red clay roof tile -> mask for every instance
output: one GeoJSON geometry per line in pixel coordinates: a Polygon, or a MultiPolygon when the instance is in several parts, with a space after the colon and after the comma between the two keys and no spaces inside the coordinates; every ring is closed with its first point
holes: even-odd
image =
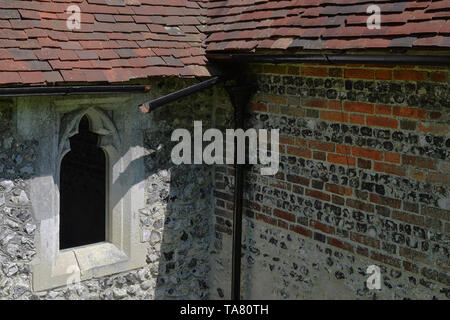
{"type": "Polygon", "coordinates": [[[424,1],[383,0],[370,2],[366,0],[207,0],[29,0],[0,0],[0,84],[27,84],[88,81],[93,82],[119,82],[154,76],[176,76],[189,77],[210,75],[206,67],[205,51],[251,51],[261,49],[283,50],[293,48],[313,50],[333,49],[418,48],[448,49],[450,45],[450,0],[424,1]],[[381,29],[368,30],[366,23],[369,16],[366,12],[370,4],[378,4],[381,9],[381,29]],[[81,10],[81,30],[68,30],[67,21],[70,15],[65,11],[70,4],[77,4],[81,10]]]}
{"type": "Polygon", "coordinates": [[[199,75],[204,76],[210,75],[205,67],[207,59],[194,57],[205,55],[201,44],[204,37],[200,31],[204,13],[204,4],[199,5],[196,0],[83,0],[72,1],[52,0],[41,1],[37,0],[23,1],[15,0],[0,0],[0,72],[2,76],[0,84],[27,84],[67,82],[120,82],[132,79],[167,75],[191,77],[199,75]],[[73,3],[81,8],[81,30],[68,30],[67,21],[70,15],[65,11],[73,3]],[[179,57],[187,57],[182,62],[179,57]]]}
{"type": "MultiPolygon", "coordinates": [[[[289,43],[287,39],[292,39],[289,48],[328,49],[379,48],[400,47],[409,48],[420,47],[427,43],[432,47],[439,48],[445,48],[450,32],[450,0],[424,1],[407,1],[385,0],[381,1],[351,0],[332,1],[328,0],[263,1],[245,0],[232,0],[228,1],[206,1],[207,12],[206,48],[207,52],[228,50],[230,46],[222,45],[222,41],[257,41],[257,48],[264,49],[284,49],[283,42],[289,43]],[[373,4],[379,5],[381,12],[381,29],[368,30],[367,21],[370,16],[367,12],[367,8],[373,4]],[[426,38],[434,38],[443,35],[442,41],[435,40],[426,42],[426,38]]],[[[241,50],[250,51],[242,46],[241,50]]]]}
{"type": "Polygon", "coordinates": [[[12,84],[21,83],[22,81],[18,72],[0,72],[0,84],[12,84]]]}

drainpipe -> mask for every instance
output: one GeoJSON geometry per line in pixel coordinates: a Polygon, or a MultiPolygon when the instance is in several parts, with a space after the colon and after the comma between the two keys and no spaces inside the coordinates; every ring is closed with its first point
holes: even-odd
{"type": "MultiPolygon", "coordinates": [[[[232,273],[231,296],[231,300],[240,300],[241,278],[241,265],[242,231],[242,221],[244,182],[244,164],[237,164],[237,147],[235,147],[234,160],[235,181],[234,186],[234,201],[233,224],[232,260],[232,273]]],[[[231,102],[234,107],[235,130],[240,129],[244,129],[244,120],[245,110],[253,91],[254,87],[246,85],[239,85],[235,86],[228,86],[226,89],[230,97],[231,102]]]]}
{"type": "MultiPolygon", "coordinates": [[[[235,176],[234,193],[233,232],[232,257],[232,273],[231,296],[231,300],[240,300],[241,259],[242,227],[243,192],[244,174],[244,164],[237,164],[237,149],[235,146],[234,163],[235,176]]],[[[215,76],[210,79],[150,101],[140,107],[143,113],[149,113],[167,104],[229,79],[231,77],[223,77],[215,76]]],[[[244,117],[245,109],[247,105],[254,88],[253,86],[243,85],[237,85],[235,86],[227,86],[226,89],[230,97],[234,110],[235,129],[244,129],[244,117]]]]}
{"type": "MultiPolygon", "coordinates": [[[[211,61],[218,62],[228,62],[236,64],[255,62],[264,63],[309,63],[313,62],[328,63],[384,64],[431,65],[450,65],[450,57],[441,55],[437,56],[403,55],[361,55],[339,54],[323,54],[295,55],[277,54],[273,55],[253,54],[207,54],[207,58],[211,61]]],[[[243,165],[237,164],[236,157],[236,147],[235,150],[235,178],[234,201],[233,226],[232,265],[232,277],[231,300],[240,300],[241,257],[242,227],[243,191],[244,174],[243,165]]],[[[248,86],[235,86],[226,88],[234,107],[235,125],[235,129],[244,128],[244,111],[252,91],[248,86]]]]}
{"type": "Polygon", "coordinates": [[[409,55],[387,54],[300,54],[206,54],[208,60],[216,62],[224,62],[245,63],[252,62],[277,64],[278,63],[337,63],[360,64],[388,64],[411,65],[425,65],[429,66],[434,65],[450,66],[450,55],[409,55]]]}
{"type": "Polygon", "coordinates": [[[31,96],[44,96],[67,95],[98,94],[128,93],[136,92],[134,93],[146,93],[150,91],[151,87],[147,85],[112,85],[110,86],[48,86],[26,87],[0,87],[0,97],[8,97],[31,96]]]}

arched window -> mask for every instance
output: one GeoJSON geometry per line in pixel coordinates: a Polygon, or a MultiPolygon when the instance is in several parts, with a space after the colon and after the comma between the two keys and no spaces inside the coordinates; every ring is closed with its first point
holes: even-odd
{"type": "Polygon", "coordinates": [[[107,159],[104,151],[98,147],[99,136],[90,131],[89,119],[85,115],[81,120],[79,126],[79,133],[70,138],[70,151],[64,157],[61,163],[60,170],[60,249],[66,249],[106,241],[106,173],[107,159]]]}

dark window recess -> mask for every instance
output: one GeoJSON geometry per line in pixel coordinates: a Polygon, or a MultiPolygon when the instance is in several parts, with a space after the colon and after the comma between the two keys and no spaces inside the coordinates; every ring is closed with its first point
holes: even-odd
{"type": "Polygon", "coordinates": [[[101,242],[106,240],[106,210],[105,205],[106,201],[105,197],[106,181],[106,157],[104,151],[98,147],[98,135],[89,131],[89,121],[85,115],[80,122],[79,133],[70,138],[71,151],[65,155],[61,163],[60,176],[60,249],[64,249],[101,242]]]}

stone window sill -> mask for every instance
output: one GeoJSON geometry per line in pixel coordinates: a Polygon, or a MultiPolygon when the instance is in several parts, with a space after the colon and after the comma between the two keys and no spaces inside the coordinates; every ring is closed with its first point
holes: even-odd
{"type": "Polygon", "coordinates": [[[129,257],[112,243],[103,242],[86,246],[69,249],[60,251],[56,257],[54,265],[50,268],[44,264],[35,265],[35,271],[40,275],[33,277],[33,287],[34,291],[40,291],[72,284],[72,280],[88,280],[92,278],[113,274],[136,268],[141,267],[143,263],[129,257]],[[51,269],[51,273],[47,272],[51,269]]]}

